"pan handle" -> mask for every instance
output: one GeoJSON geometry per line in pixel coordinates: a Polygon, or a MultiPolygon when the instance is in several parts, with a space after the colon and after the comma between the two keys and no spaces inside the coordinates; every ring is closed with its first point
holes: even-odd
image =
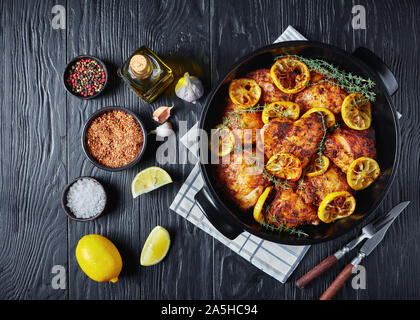
{"type": "Polygon", "coordinates": [[[195,196],[195,200],[207,218],[216,229],[226,237],[231,240],[235,239],[237,236],[243,232],[243,230],[233,225],[227,220],[226,215],[228,214],[224,208],[218,204],[214,202],[208,191],[204,186],[195,196]]]}
{"type": "Polygon", "coordinates": [[[362,47],[358,47],[352,54],[357,57],[364,62],[374,70],[382,81],[388,94],[391,96],[398,90],[398,83],[394,75],[388,66],[379,58],[371,51],[369,49],[362,47]]]}

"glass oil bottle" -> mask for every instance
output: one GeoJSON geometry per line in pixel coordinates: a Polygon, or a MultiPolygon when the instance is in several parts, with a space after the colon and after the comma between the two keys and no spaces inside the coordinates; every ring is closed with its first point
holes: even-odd
{"type": "Polygon", "coordinates": [[[142,46],[133,53],[124,63],[117,72],[120,77],[146,102],[151,103],[172,83],[174,79],[172,71],[155,53],[146,46],[142,46]]]}

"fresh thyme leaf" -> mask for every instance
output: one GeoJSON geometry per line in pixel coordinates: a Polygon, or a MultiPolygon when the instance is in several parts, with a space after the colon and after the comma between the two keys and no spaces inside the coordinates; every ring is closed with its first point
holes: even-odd
{"type": "Polygon", "coordinates": [[[319,156],[317,159],[317,161],[322,162],[322,160],[321,156],[323,155],[323,151],[325,147],[324,145],[327,133],[327,128],[324,114],[321,112],[317,112],[321,117],[323,133],[321,140],[318,145],[318,150],[317,155],[319,156]]]}
{"type": "Polygon", "coordinates": [[[299,180],[298,179],[297,189],[299,190],[303,190],[304,188],[304,178],[303,174],[299,180]]]}
{"type": "Polygon", "coordinates": [[[269,172],[265,169],[264,168],[263,177],[263,178],[270,182],[271,182],[277,186],[278,185],[282,185],[283,183],[282,179],[280,179],[276,177],[269,172]]]}
{"type": "Polygon", "coordinates": [[[309,235],[303,231],[294,227],[286,226],[282,223],[282,222],[277,225],[279,226],[275,226],[269,223],[263,222],[265,221],[260,221],[260,225],[265,228],[273,232],[275,231],[280,232],[284,232],[289,233],[289,234],[298,236],[299,238],[302,237],[308,237],[309,235]]]}
{"type": "Polygon", "coordinates": [[[288,180],[284,179],[286,180],[283,180],[282,188],[285,190],[289,190],[290,189],[289,185],[288,180]]]}
{"type": "Polygon", "coordinates": [[[239,110],[229,111],[225,117],[224,118],[222,123],[222,127],[228,128],[233,125],[239,126],[243,128],[245,128],[247,123],[241,122],[241,115],[248,112],[251,113],[261,112],[264,109],[265,105],[257,105],[252,107],[244,109],[239,110]]]}
{"type": "Polygon", "coordinates": [[[333,131],[341,126],[340,125],[337,121],[334,125],[334,126],[331,127],[331,131],[333,131]]]}

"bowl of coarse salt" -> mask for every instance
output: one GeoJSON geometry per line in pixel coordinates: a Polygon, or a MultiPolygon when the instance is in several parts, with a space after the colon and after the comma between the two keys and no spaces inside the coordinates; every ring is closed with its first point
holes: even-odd
{"type": "Polygon", "coordinates": [[[62,195],[62,206],[65,212],[68,216],[70,218],[77,221],[89,221],[99,217],[103,212],[105,208],[107,200],[106,192],[102,185],[95,179],[90,177],[79,177],[68,184],[65,188],[62,195]]]}

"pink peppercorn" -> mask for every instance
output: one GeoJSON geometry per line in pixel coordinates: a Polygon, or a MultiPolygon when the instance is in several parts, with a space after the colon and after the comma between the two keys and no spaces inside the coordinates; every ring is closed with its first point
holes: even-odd
{"type": "Polygon", "coordinates": [[[69,70],[68,75],[67,82],[71,91],[83,97],[92,96],[96,94],[101,91],[106,80],[105,70],[103,69],[102,65],[95,60],[88,58],[84,59],[84,58],[77,61],[73,64],[69,70]]]}

